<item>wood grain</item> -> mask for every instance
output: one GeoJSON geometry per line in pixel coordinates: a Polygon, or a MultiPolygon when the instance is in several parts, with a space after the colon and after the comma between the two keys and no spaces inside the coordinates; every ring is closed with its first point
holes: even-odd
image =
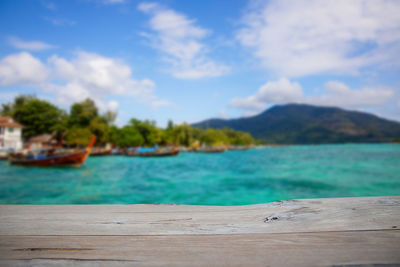
{"type": "Polygon", "coordinates": [[[177,266],[201,265],[210,266],[217,265],[242,266],[250,264],[256,266],[283,266],[344,265],[365,263],[374,264],[400,264],[400,231],[396,230],[382,231],[323,232],[317,233],[261,234],[219,235],[181,235],[159,236],[55,236],[11,236],[3,237],[0,248],[0,254],[4,263],[20,262],[28,264],[37,263],[41,261],[64,263],[97,262],[101,261],[105,264],[120,264],[159,265],[165,264],[177,266]]]}
{"type": "Polygon", "coordinates": [[[165,205],[102,205],[22,206],[8,205],[0,206],[0,266],[147,266],[296,266],[400,266],[400,197],[375,197],[370,198],[315,199],[278,202],[257,205],[229,207],[165,205]]]}
{"type": "Polygon", "coordinates": [[[36,205],[29,206],[19,205],[0,206],[0,235],[166,235],[189,234],[234,234],[307,232],[361,230],[390,229],[394,226],[400,227],[400,197],[375,197],[373,198],[352,198],[295,200],[256,205],[223,207],[219,206],[143,205],[36,205]]]}

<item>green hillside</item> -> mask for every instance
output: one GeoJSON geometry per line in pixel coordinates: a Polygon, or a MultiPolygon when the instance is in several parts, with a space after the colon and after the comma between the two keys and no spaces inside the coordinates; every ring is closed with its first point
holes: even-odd
{"type": "Polygon", "coordinates": [[[253,137],[261,140],[266,143],[289,144],[310,144],[333,143],[345,143],[352,142],[356,143],[367,142],[390,142],[397,138],[400,138],[400,123],[381,118],[374,115],[362,112],[344,110],[339,108],[331,107],[322,107],[300,104],[288,104],[275,106],[253,117],[226,120],[220,119],[212,119],[193,124],[193,126],[201,128],[222,128],[226,127],[251,133],[253,137]]]}

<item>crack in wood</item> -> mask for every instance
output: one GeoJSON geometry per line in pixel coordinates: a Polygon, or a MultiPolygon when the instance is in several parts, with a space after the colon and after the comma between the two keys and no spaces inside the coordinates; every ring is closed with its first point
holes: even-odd
{"type": "Polygon", "coordinates": [[[276,216],[268,216],[270,217],[266,217],[264,220],[264,224],[265,223],[278,220],[280,218],[276,216]]]}
{"type": "Polygon", "coordinates": [[[181,219],[171,219],[159,220],[156,222],[163,222],[178,221],[188,221],[193,219],[191,218],[183,218],[181,219]]]}
{"type": "Polygon", "coordinates": [[[4,259],[0,260],[0,262],[8,260],[9,261],[31,261],[40,260],[47,261],[45,260],[52,261],[78,261],[97,262],[141,262],[138,260],[131,260],[111,259],[92,259],[72,258],[49,258],[45,257],[44,258],[40,258],[20,259],[4,259]]]}
{"type": "Polygon", "coordinates": [[[33,251],[37,252],[38,251],[63,251],[61,252],[70,251],[88,251],[93,250],[95,249],[85,248],[24,248],[22,249],[13,249],[13,251],[33,251]]]}

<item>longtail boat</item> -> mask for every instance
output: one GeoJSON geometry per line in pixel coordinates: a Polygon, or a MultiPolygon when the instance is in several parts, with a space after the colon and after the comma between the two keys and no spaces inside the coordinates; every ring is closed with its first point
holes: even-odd
{"type": "Polygon", "coordinates": [[[52,150],[48,150],[46,154],[30,155],[22,155],[24,156],[15,155],[11,156],[9,162],[14,165],[33,166],[47,167],[50,166],[67,166],[80,167],[84,163],[88,156],[96,140],[96,136],[93,136],[87,148],[78,150],[72,150],[58,151],[54,149],[52,150]]]}
{"type": "Polygon", "coordinates": [[[195,150],[196,152],[207,153],[220,153],[225,152],[226,148],[224,147],[202,147],[200,148],[199,148],[195,150]]]}
{"type": "Polygon", "coordinates": [[[127,153],[127,149],[125,148],[114,148],[111,153],[111,155],[126,155],[127,153]]]}
{"type": "Polygon", "coordinates": [[[92,148],[92,149],[90,153],[90,156],[104,156],[111,155],[112,151],[113,151],[114,147],[107,148],[96,147],[92,148]]]}
{"type": "Polygon", "coordinates": [[[141,152],[140,150],[136,149],[131,150],[126,153],[127,156],[147,157],[160,157],[171,156],[175,156],[179,154],[179,150],[175,148],[169,148],[165,149],[157,149],[146,151],[141,152]]]}

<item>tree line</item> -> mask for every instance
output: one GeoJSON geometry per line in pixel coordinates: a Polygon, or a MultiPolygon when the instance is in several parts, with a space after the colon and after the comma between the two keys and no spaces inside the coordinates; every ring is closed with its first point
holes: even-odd
{"type": "Polygon", "coordinates": [[[71,105],[69,113],[46,100],[40,99],[32,95],[19,95],[12,102],[3,104],[0,110],[1,116],[10,116],[16,121],[24,125],[23,133],[23,137],[27,140],[31,137],[47,133],[55,133],[58,140],[63,139],[65,144],[69,146],[83,146],[87,145],[92,135],[97,135],[97,145],[102,145],[109,143],[122,147],[165,145],[187,146],[186,147],[205,145],[210,146],[235,145],[249,145],[254,143],[255,141],[249,133],[234,130],[226,128],[222,129],[201,129],[193,127],[185,123],[176,125],[171,121],[168,122],[168,126],[164,129],[157,127],[155,121],[144,120],[140,120],[133,118],[123,127],[119,127],[114,124],[117,113],[109,111],[100,113],[93,100],[89,99],[71,105]]]}

